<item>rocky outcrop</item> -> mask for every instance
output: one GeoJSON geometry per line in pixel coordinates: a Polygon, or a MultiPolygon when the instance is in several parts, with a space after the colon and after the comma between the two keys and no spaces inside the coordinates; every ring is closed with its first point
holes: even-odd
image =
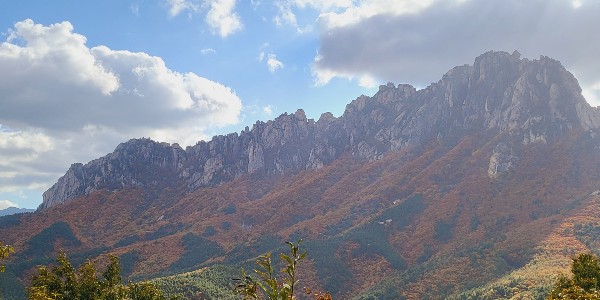
{"type": "Polygon", "coordinates": [[[512,148],[503,143],[500,143],[496,145],[490,158],[488,169],[488,176],[493,179],[498,178],[507,173],[515,168],[518,161],[518,157],[513,154],[512,148]]]}
{"type": "Polygon", "coordinates": [[[83,195],[87,195],[101,189],[115,190],[121,188],[131,186],[143,186],[150,183],[160,181],[170,177],[177,177],[181,172],[186,162],[186,152],[176,144],[160,143],[147,139],[136,139],[119,145],[114,152],[83,165],[79,163],[71,165],[67,173],[63,176],[49,189],[43,195],[44,200],[38,209],[44,209],[67,200],[73,199],[83,195]]]}
{"type": "MultiPolygon", "coordinates": [[[[468,132],[483,131],[507,134],[513,143],[527,144],[552,142],[573,129],[596,130],[600,125],[600,111],[588,105],[576,80],[558,61],[543,56],[538,60],[521,59],[519,53],[489,52],[476,58],[474,64],[455,67],[444,75],[441,80],[420,91],[409,85],[383,84],[373,97],[361,96],[347,105],[344,114],[337,118],[330,113],[323,113],[318,121],[307,119],[304,111],[299,110],[292,114],[284,114],[271,121],[257,123],[239,133],[215,137],[210,141],[202,141],[184,150],[177,145],[159,143],[146,139],[136,139],[119,145],[113,153],[84,165],[75,163],[62,178],[45,193],[41,209],[102,189],[112,190],[130,186],[143,186],[166,180],[176,181],[191,190],[220,184],[247,174],[280,174],[321,168],[345,153],[369,160],[374,160],[389,152],[420,145],[434,140],[441,141],[459,138],[468,132]]],[[[488,175],[495,178],[515,167],[516,155],[507,152],[506,147],[500,143],[490,155],[488,175]]]]}

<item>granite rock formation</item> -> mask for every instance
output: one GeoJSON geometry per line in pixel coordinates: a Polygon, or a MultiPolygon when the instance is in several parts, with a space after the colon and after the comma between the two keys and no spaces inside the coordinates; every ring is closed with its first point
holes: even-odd
{"type": "MultiPolygon", "coordinates": [[[[133,139],[118,146],[113,153],[85,164],[73,164],[64,176],[43,195],[42,209],[103,189],[114,190],[131,186],[144,186],[167,180],[176,181],[191,190],[217,185],[247,174],[280,174],[321,168],[346,153],[368,160],[375,160],[390,152],[413,147],[419,147],[433,141],[449,141],[466,133],[483,131],[508,137],[511,144],[550,143],[572,129],[592,131],[600,127],[600,110],[589,105],[582,96],[577,80],[558,61],[543,56],[538,60],[521,59],[519,53],[494,52],[490,51],[476,58],[474,64],[455,67],[444,75],[441,80],[420,91],[409,85],[383,84],[373,97],[361,96],[347,105],[343,115],[337,118],[326,112],[316,121],[307,118],[302,109],[292,114],[284,114],[269,122],[259,122],[241,132],[214,137],[183,149],[176,144],[159,143],[148,139],[133,139]]],[[[516,166],[518,155],[501,143],[490,153],[489,176],[495,178],[516,166]]]]}

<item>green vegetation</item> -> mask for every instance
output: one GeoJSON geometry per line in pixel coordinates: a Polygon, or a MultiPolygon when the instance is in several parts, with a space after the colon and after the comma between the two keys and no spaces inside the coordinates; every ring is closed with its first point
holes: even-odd
{"type": "MultiPolygon", "coordinates": [[[[334,294],[341,292],[352,280],[353,276],[347,263],[335,255],[349,243],[355,243],[359,246],[350,253],[355,257],[361,256],[378,255],[383,256],[395,270],[404,270],[407,266],[406,262],[395,250],[389,241],[390,234],[395,230],[403,230],[417,216],[425,210],[422,194],[414,194],[402,202],[385,210],[371,222],[354,228],[340,235],[326,239],[314,240],[307,242],[307,248],[311,255],[324,288],[334,294]]],[[[385,294],[394,294],[386,290],[385,294]]]]}
{"type": "Polygon", "coordinates": [[[25,289],[18,277],[12,272],[7,268],[7,272],[0,273],[0,299],[7,300],[21,300],[26,298],[25,289]]]}
{"type": "Polygon", "coordinates": [[[208,299],[231,300],[239,299],[239,297],[234,291],[231,279],[239,275],[239,269],[232,266],[218,265],[214,265],[208,268],[196,271],[151,280],[151,282],[163,291],[167,296],[171,297],[175,296],[179,299],[183,300],[200,299],[208,299]]]}
{"type": "Polygon", "coordinates": [[[389,287],[378,288],[380,289],[375,289],[361,295],[357,298],[354,299],[356,300],[405,300],[406,298],[401,296],[396,289],[393,288],[388,286],[389,287]]]}
{"type": "Polygon", "coordinates": [[[450,300],[474,300],[483,299],[506,300],[513,299],[517,291],[526,291],[524,299],[541,300],[546,299],[551,288],[547,286],[540,286],[532,288],[520,278],[509,278],[509,280],[494,283],[478,287],[447,298],[450,300]]]}
{"type": "Polygon", "coordinates": [[[575,224],[574,229],[574,236],[581,242],[585,244],[588,249],[591,249],[594,254],[600,255],[600,251],[597,249],[600,249],[600,225],[593,223],[589,223],[587,224],[575,224]]]}
{"type": "Polygon", "coordinates": [[[208,237],[213,236],[218,233],[217,232],[216,229],[212,226],[208,226],[204,231],[202,235],[205,237],[208,237]]]}
{"type": "Polygon", "coordinates": [[[595,300],[600,299],[600,258],[592,254],[580,254],[574,258],[571,267],[572,277],[570,278],[563,275],[557,281],[548,298],[549,300],[560,299],[580,299],[595,300]]]}
{"type": "Polygon", "coordinates": [[[415,216],[423,212],[425,208],[425,204],[423,202],[423,196],[420,194],[414,194],[407,199],[401,203],[388,209],[381,214],[380,219],[384,220],[389,219],[393,220],[391,225],[395,228],[399,230],[403,229],[412,222],[415,216]]]}
{"type": "Polygon", "coordinates": [[[48,256],[54,249],[54,242],[60,238],[64,246],[79,246],[81,243],[74,234],[70,226],[64,222],[56,222],[31,238],[28,242],[28,247],[24,254],[33,257],[41,257],[48,256]]]}
{"type": "Polygon", "coordinates": [[[375,254],[383,256],[390,264],[395,269],[402,269],[406,268],[406,263],[402,257],[396,252],[388,240],[388,233],[384,225],[376,224],[371,223],[351,232],[350,237],[351,240],[359,244],[359,247],[352,251],[352,257],[366,256],[368,257],[375,254]]]}
{"type": "Polygon", "coordinates": [[[403,202],[384,211],[378,218],[380,221],[376,223],[370,223],[353,230],[348,233],[348,239],[359,244],[359,247],[353,251],[352,256],[366,256],[376,254],[383,256],[390,264],[396,270],[405,269],[407,265],[403,258],[396,252],[388,240],[391,229],[402,230],[411,222],[414,217],[423,211],[425,207],[422,200],[422,195],[417,194],[410,197],[403,202]]]}
{"type": "Polygon", "coordinates": [[[232,264],[236,264],[240,262],[252,259],[260,255],[269,251],[276,252],[285,250],[282,245],[282,241],[275,235],[270,234],[266,234],[261,236],[260,238],[254,241],[243,244],[239,244],[236,246],[226,254],[226,262],[232,264]]]}
{"type": "MultiPolygon", "coordinates": [[[[279,258],[286,264],[282,271],[284,275],[278,279],[275,273],[270,252],[264,255],[259,256],[256,262],[259,269],[254,269],[254,273],[258,275],[258,279],[250,274],[246,274],[245,270],[242,269],[240,278],[234,280],[238,283],[235,288],[237,293],[241,294],[244,300],[256,299],[283,300],[295,300],[299,281],[297,277],[298,263],[307,257],[307,251],[301,252],[300,249],[301,239],[295,244],[291,242],[286,242],[290,248],[290,254],[280,254],[279,258]]],[[[329,294],[320,294],[315,294],[317,299],[332,299],[329,294]]],[[[310,289],[305,292],[310,295],[310,289]]]]}
{"type": "Polygon", "coordinates": [[[123,299],[138,300],[162,300],[167,299],[160,290],[150,283],[135,283],[123,284],[120,273],[121,269],[119,261],[115,256],[109,256],[110,262],[99,278],[94,264],[90,261],[83,263],[76,271],[64,252],[60,252],[57,257],[57,265],[50,268],[43,266],[38,267],[38,274],[33,276],[31,287],[28,290],[28,298],[31,300],[75,300],[94,299],[119,300],[123,299]]]}
{"type": "Polygon", "coordinates": [[[25,214],[14,214],[12,215],[8,215],[0,217],[0,228],[6,228],[14,226],[21,224],[21,217],[25,214]]]}
{"type": "Polygon", "coordinates": [[[443,220],[437,220],[435,223],[434,229],[435,233],[434,238],[439,241],[442,242],[446,242],[450,241],[453,235],[453,232],[454,224],[443,220]]]}
{"type": "Polygon", "coordinates": [[[334,294],[342,291],[343,287],[352,279],[352,274],[346,262],[343,261],[335,254],[342,245],[342,238],[332,238],[325,240],[316,240],[307,242],[307,248],[310,253],[322,283],[324,289],[334,294]]]}
{"type": "Polygon", "coordinates": [[[132,272],[135,265],[139,259],[139,252],[136,250],[122,254],[119,258],[122,270],[121,272],[123,276],[128,277],[132,272]]]}
{"type": "Polygon", "coordinates": [[[236,208],[235,204],[229,204],[228,206],[223,209],[223,212],[227,215],[234,214],[236,212],[236,208]]]}
{"type": "MultiPolygon", "coordinates": [[[[10,255],[10,254],[14,252],[14,249],[9,245],[2,245],[2,242],[0,242],[0,261],[3,260],[7,259],[10,255]]],[[[0,272],[4,272],[5,271],[5,267],[4,265],[0,265],[0,272]]]]}
{"type": "Polygon", "coordinates": [[[270,300],[281,300],[295,299],[295,288],[297,288],[298,281],[296,278],[296,274],[299,261],[303,260],[307,255],[306,251],[300,253],[300,247],[301,239],[296,243],[286,242],[290,247],[290,255],[280,254],[281,260],[285,262],[286,266],[283,270],[285,273],[285,278],[278,280],[275,275],[270,252],[264,255],[259,256],[256,262],[259,268],[253,271],[259,276],[258,280],[251,276],[246,274],[243,268],[240,279],[235,280],[240,282],[236,287],[236,291],[243,296],[243,299],[259,299],[263,293],[270,300]]]}
{"type": "Polygon", "coordinates": [[[211,258],[219,256],[223,254],[223,249],[216,243],[201,236],[188,233],[183,236],[182,241],[185,251],[178,261],[174,262],[171,266],[171,270],[190,270],[195,267],[199,266],[211,258]]]}

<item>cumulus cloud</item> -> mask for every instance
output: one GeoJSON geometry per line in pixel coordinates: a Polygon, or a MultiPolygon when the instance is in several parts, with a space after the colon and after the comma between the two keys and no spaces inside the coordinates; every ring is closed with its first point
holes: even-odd
{"type": "Polygon", "coordinates": [[[242,29],[243,27],[240,17],[235,11],[236,0],[207,0],[210,8],[206,16],[206,23],[210,26],[213,33],[218,34],[222,37],[226,37],[242,29]]]}
{"type": "Polygon", "coordinates": [[[11,201],[7,200],[0,200],[0,210],[5,209],[11,207],[16,207],[18,208],[19,206],[11,201]]]}
{"type": "Polygon", "coordinates": [[[277,58],[275,54],[271,53],[269,55],[268,53],[267,65],[270,72],[273,73],[278,70],[284,67],[284,64],[280,61],[277,58]]]}
{"type": "MultiPolygon", "coordinates": [[[[296,2],[306,2],[306,4],[321,10],[322,12],[319,18],[321,25],[328,29],[333,28],[348,26],[378,15],[385,15],[394,16],[410,14],[415,14],[432,5],[436,0],[365,0],[359,1],[356,5],[349,1],[336,1],[328,5],[319,5],[312,3],[319,1],[307,0],[296,0],[296,2]],[[332,7],[345,8],[339,12],[329,11],[332,7]]],[[[438,1],[436,2],[449,3],[455,3],[461,0],[438,1]]]]}
{"type": "Polygon", "coordinates": [[[279,4],[276,4],[278,10],[278,14],[273,19],[274,23],[278,26],[290,25],[296,27],[298,27],[297,19],[296,15],[292,10],[292,9],[289,4],[281,3],[277,3],[279,4]]]}
{"type": "MultiPolygon", "coordinates": [[[[371,17],[380,14],[387,14],[394,15],[410,13],[414,13],[432,4],[435,0],[346,0],[284,0],[275,3],[278,12],[274,19],[275,24],[279,26],[290,25],[297,28],[300,33],[306,32],[313,28],[311,25],[307,25],[303,28],[298,23],[296,13],[298,10],[311,9],[316,10],[319,14],[318,20],[322,28],[326,29],[345,26],[350,24],[354,24],[363,19],[371,17]]],[[[465,1],[463,0],[451,0],[454,1],[465,1]]]]}
{"type": "Polygon", "coordinates": [[[474,57],[489,50],[520,51],[525,57],[536,58],[540,55],[546,55],[559,60],[577,76],[588,98],[600,99],[599,78],[597,72],[600,67],[600,62],[597,58],[597,50],[600,46],[600,40],[590,36],[591,29],[600,27],[600,1],[565,0],[549,1],[540,0],[524,1],[517,0],[495,1],[478,0],[432,1],[359,1],[352,6],[334,11],[322,10],[319,17],[320,29],[320,48],[313,66],[313,73],[317,84],[325,84],[335,77],[358,79],[368,76],[384,81],[407,82],[423,87],[437,80],[448,70],[454,66],[473,62],[474,57]]]}
{"type": "Polygon", "coordinates": [[[352,6],[352,0],[281,0],[274,3],[278,13],[274,16],[273,21],[278,27],[287,26],[292,26],[301,34],[307,33],[312,31],[314,26],[312,22],[302,25],[299,24],[296,11],[309,8],[324,12],[332,10],[335,11],[341,8],[347,8],[352,6]]]}
{"type": "Polygon", "coordinates": [[[174,17],[184,12],[188,11],[190,19],[193,14],[206,12],[205,21],[213,34],[218,35],[224,38],[242,29],[243,25],[240,16],[235,10],[236,0],[204,0],[202,3],[198,0],[165,0],[169,10],[169,16],[174,17]]]}
{"type": "Polygon", "coordinates": [[[67,170],[70,163],[88,161],[113,150],[118,143],[136,137],[148,137],[158,140],[189,145],[207,137],[205,131],[237,123],[242,105],[238,96],[228,87],[190,72],[182,73],[169,69],[161,58],[144,53],[110,49],[105,46],[88,47],[84,36],[73,32],[73,27],[68,21],[46,26],[26,20],[16,24],[0,47],[0,111],[0,171],[0,192],[17,192],[21,189],[45,189],[67,170]]]}
{"type": "Polygon", "coordinates": [[[277,55],[271,52],[271,53],[264,52],[270,47],[269,43],[263,43],[259,48],[259,53],[256,59],[260,62],[266,62],[269,72],[273,73],[280,69],[284,68],[285,67],[284,63],[277,59],[277,55]]]}
{"type": "Polygon", "coordinates": [[[185,11],[195,12],[199,10],[200,5],[197,3],[193,1],[189,0],[166,0],[169,7],[169,15],[170,17],[174,17],[185,11]]]}

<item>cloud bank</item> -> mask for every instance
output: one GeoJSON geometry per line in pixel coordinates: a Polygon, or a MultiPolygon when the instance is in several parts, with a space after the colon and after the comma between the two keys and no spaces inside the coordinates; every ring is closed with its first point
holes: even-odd
{"type": "Polygon", "coordinates": [[[294,14],[303,9],[313,9],[319,12],[318,22],[320,45],[312,69],[316,85],[324,85],[334,78],[356,79],[359,84],[366,86],[372,81],[385,82],[390,81],[408,83],[423,87],[440,78],[446,71],[455,66],[473,62],[474,57],[489,50],[519,51],[526,57],[535,59],[541,54],[560,60],[579,80],[587,100],[595,105],[600,104],[600,77],[597,72],[600,66],[596,50],[600,48],[600,40],[594,37],[595,29],[600,27],[600,2],[587,0],[534,0],[530,1],[510,0],[497,1],[479,0],[430,0],[424,1],[402,0],[317,1],[307,0],[287,0],[286,4],[294,14]]]}
{"type": "Polygon", "coordinates": [[[69,21],[45,26],[26,19],[15,24],[4,43],[0,43],[0,84],[0,156],[7,158],[0,161],[0,192],[16,192],[29,189],[42,190],[49,187],[73,162],[85,162],[112,151],[118,143],[133,137],[149,137],[157,140],[188,145],[207,137],[205,132],[214,128],[237,123],[242,106],[240,99],[230,88],[190,72],[182,73],[169,69],[161,58],[145,53],[111,49],[105,46],[87,47],[85,36],[74,32],[69,21]]]}

